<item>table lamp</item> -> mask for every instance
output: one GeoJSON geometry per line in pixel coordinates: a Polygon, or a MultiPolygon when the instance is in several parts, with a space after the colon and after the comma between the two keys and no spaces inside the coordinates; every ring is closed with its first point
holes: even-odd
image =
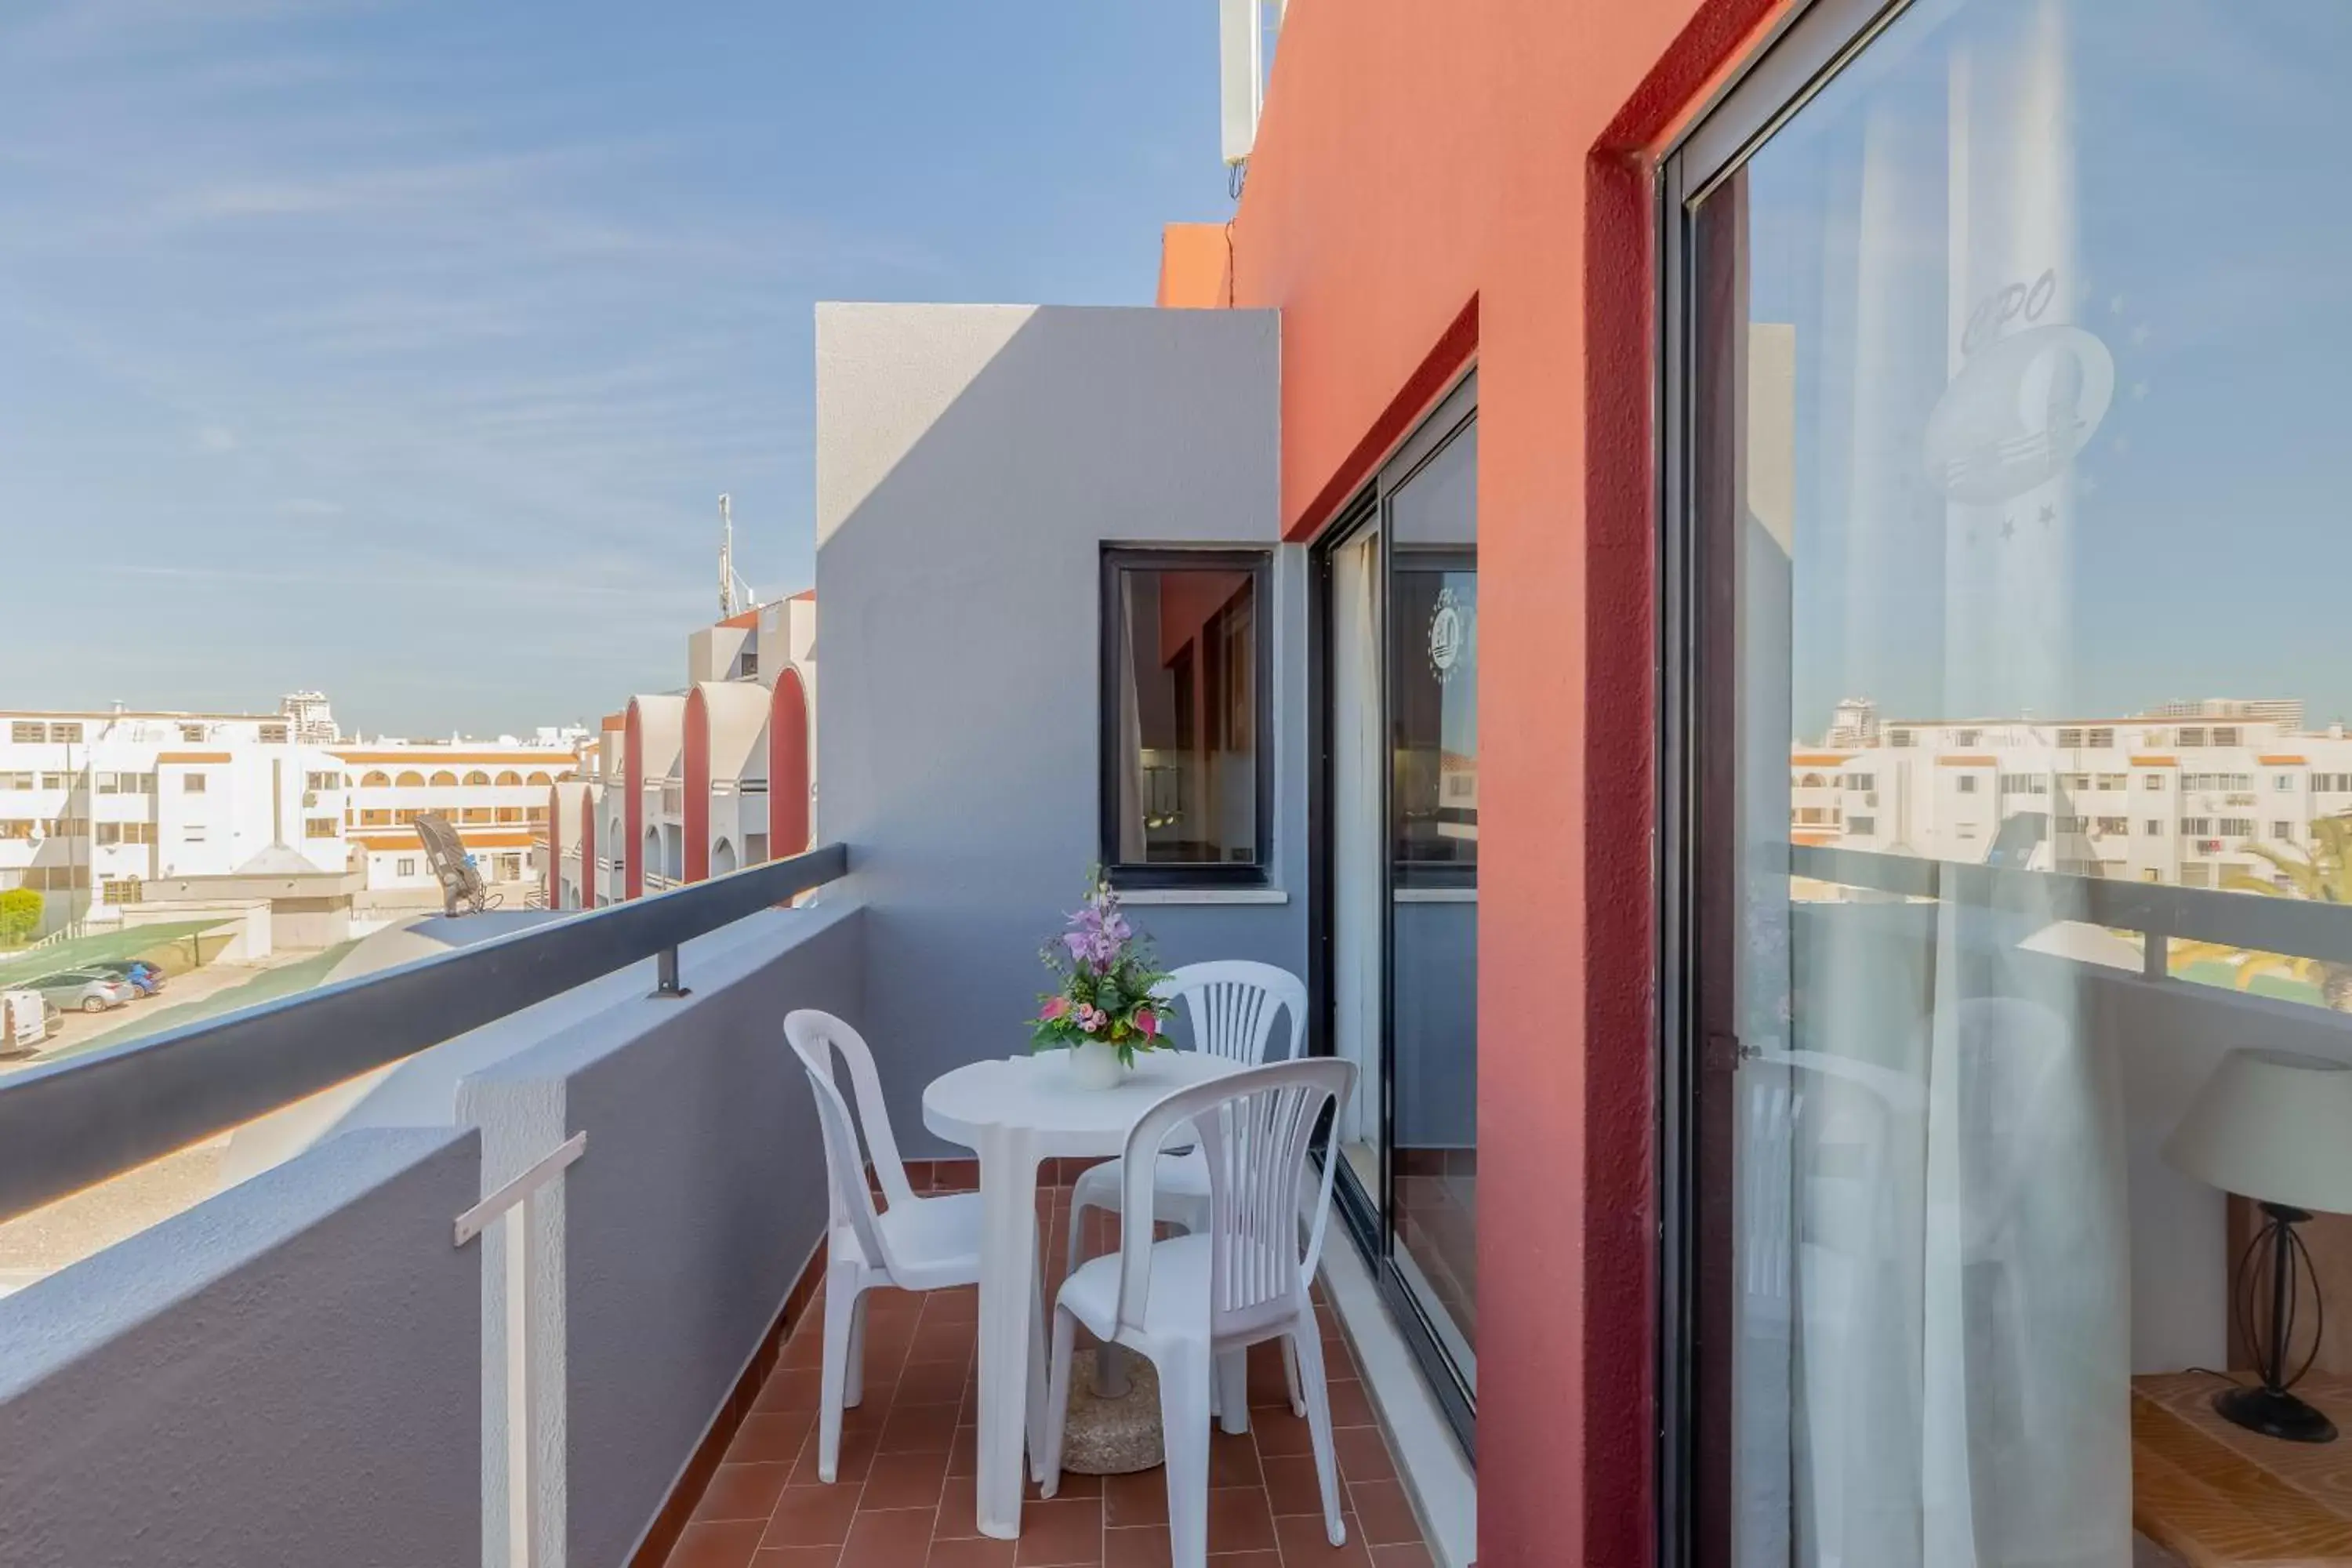
{"type": "Polygon", "coordinates": [[[2289,1391],[2317,1353],[2317,1339],[2302,1364],[2289,1368],[2298,1279],[2308,1279],[2315,1299],[2318,1287],[2309,1251],[2294,1228],[2316,1211],[2352,1213],[2352,1064],[2280,1052],[2241,1048],[2225,1056],[2163,1148],[2166,1160],[2184,1173],[2260,1204],[2265,1222],[2236,1265],[2232,1287],[2262,1378],[2260,1387],[2233,1386],[2214,1396],[2213,1409],[2236,1425],[2276,1438],[2314,1444],[2335,1440],[2337,1429],[2326,1415],[2289,1391]],[[2257,1331],[2253,1310],[2256,1270],[2267,1266],[2272,1291],[2267,1339],[2257,1331]]]}

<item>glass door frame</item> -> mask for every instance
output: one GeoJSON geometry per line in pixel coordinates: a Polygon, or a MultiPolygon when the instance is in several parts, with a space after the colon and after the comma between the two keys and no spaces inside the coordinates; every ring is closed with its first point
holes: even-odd
{"type": "Polygon", "coordinates": [[[1658,436],[1657,669],[1658,1141],[1656,1560],[1661,1568],[1732,1568],[1736,1189],[1732,1086],[1742,1054],[1731,985],[1739,930],[1734,853],[1738,781],[1733,728],[1738,686],[1738,579],[1733,544],[1706,524],[1730,511],[1706,487],[1724,483],[1723,465],[1703,466],[1708,419],[1727,433],[1742,380],[1700,329],[1699,312],[1734,300],[1735,276],[1703,264],[1696,245],[1697,208],[1910,4],[1910,0],[1801,0],[1748,65],[1733,76],[1658,163],[1654,197],[1658,267],[1653,414],[1658,436]]]}
{"type": "Polygon", "coordinates": [[[1381,1041],[1379,1194],[1367,1194],[1332,1137],[1326,1139],[1323,1158],[1339,1160],[1334,1204],[1465,1453],[1475,1461],[1475,1394],[1462,1380],[1426,1308],[1403,1279],[1395,1258],[1394,1064],[1393,1042],[1396,865],[1392,823],[1393,735],[1391,708],[1390,585],[1392,573],[1390,496],[1478,416],[1475,364],[1454,381],[1309,546],[1310,583],[1307,689],[1313,756],[1308,773],[1309,871],[1309,1008],[1313,1055],[1336,1053],[1335,848],[1333,829],[1333,558],[1339,548],[1375,531],[1381,539],[1374,631],[1381,641],[1375,676],[1383,763],[1376,785],[1381,847],[1379,865],[1381,1041]]]}

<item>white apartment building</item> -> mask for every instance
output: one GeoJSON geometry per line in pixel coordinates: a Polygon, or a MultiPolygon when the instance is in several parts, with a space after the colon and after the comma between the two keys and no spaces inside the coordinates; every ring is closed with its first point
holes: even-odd
{"type": "Polygon", "coordinates": [[[2250,847],[2259,844],[2293,857],[2307,851],[2314,821],[2352,812],[2352,740],[2339,724],[2314,732],[2293,721],[2300,708],[2288,702],[2171,704],[2166,716],[2055,720],[1878,720],[1864,701],[1842,703],[1827,744],[1791,748],[1791,841],[1967,862],[1984,862],[2011,819],[2036,813],[2041,820],[2014,825],[2003,858],[2025,868],[2201,888],[2221,888],[2233,873],[2284,883],[2284,875],[2250,847]]]}
{"type": "Polygon", "coordinates": [[[31,888],[44,895],[44,930],[80,920],[109,921],[156,879],[231,876],[249,869],[272,847],[291,850],[321,872],[360,871],[367,890],[415,889],[420,902],[438,897],[411,823],[425,810],[447,814],[491,882],[522,883],[532,837],[543,827],[551,785],[578,771],[576,731],[550,731],[530,742],[369,741],[304,742],[299,730],[332,726],[321,697],[303,715],[138,710],[0,710],[0,889],[31,888]]]}

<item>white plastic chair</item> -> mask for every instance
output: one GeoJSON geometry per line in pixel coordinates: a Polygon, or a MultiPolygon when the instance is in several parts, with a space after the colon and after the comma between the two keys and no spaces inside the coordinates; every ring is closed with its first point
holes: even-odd
{"type": "Polygon", "coordinates": [[[870,1051],[857,1031],[840,1018],[816,1010],[795,1010],[784,1019],[784,1033],[809,1074],[820,1117],[831,1197],[824,1315],[818,1474],[828,1484],[835,1479],[844,1408],[861,1403],[866,1290],[883,1285],[919,1291],[977,1283],[980,1272],[982,1212],[978,1193],[919,1197],[910,1187],[889,1126],[870,1051]],[[847,1065],[858,1110],[855,1124],[835,1079],[833,1059],[836,1052],[847,1065]],[[887,1206],[877,1213],[859,1154],[858,1124],[887,1206]]]}
{"type": "MultiPolygon", "coordinates": [[[[1182,1001],[1198,1050],[1255,1067],[1264,1061],[1277,1011],[1287,1013],[1286,1060],[1300,1058],[1307,997],[1305,986],[1297,976],[1276,966],[1244,959],[1191,964],[1175,970],[1155,994],[1163,1002],[1182,1001]]],[[[1195,1150],[1160,1156],[1154,1189],[1154,1215],[1198,1233],[1208,1211],[1207,1169],[1195,1150]]],[[[1089,1207],[1121,1212],[1122,1168],[1118,1160],[1097,1163],[1080,1173],[1073,1187],[1066,1269],[1075,1271],[1079,1262],[1082,1213],[1089,1207]]]]}
{"type": "Polygon", "coordinates": [[[1129,1137],[1122,1163],[1128,1213],[1148,1205],[1159,1151],[1171,1135],[1197,1138],[1211,1192],[1207,1221],[1198,1233],[1157,1242],[1147,1226],[1123,1226],[1120,1251],[1087,1261],[1065,1282],[1056,1300],[1040,1469],[1045,1497],[1058,1489],[1076,1326],[1149,1358],[1159,1372],[1173,1564],[1178,1568],[1202,1568],[1206,1561],[1209,1446],[1213,1366],[1260,1342],[1280,1338],[1293,1349],[1298,1365],[1329,1542],[1337,1548],[1346,1541],[1319,1332],[1310,1292],[1328,1216],[1336,1158],[1327,1157],[1315,1191],[1306,1247],[1300,1247],[1301,1196],[1312,1176],[1308,1143],[1323,1112],[1351,1091],[1355,1066],[1339,1059],[1318,1058],[1274,1063],[1176,1092],[1147,1110],[1129,1137]]]}

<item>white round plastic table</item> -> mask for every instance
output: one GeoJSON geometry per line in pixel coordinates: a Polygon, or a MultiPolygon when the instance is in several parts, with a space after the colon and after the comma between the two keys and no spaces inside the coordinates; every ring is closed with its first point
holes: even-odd
{"type": "Polygon", "coordinates": [[[936,1079],[923,1092],[923,1123],[931,1132],[977,1152],[983,1215],[978,1332],[977,1523],[982,1534],[1003,1539],[1017,1538],[1020,1527],[1024,1437],[1042,1415],[1045,1394],[1043,1321],[1036,1310],[1036,1174],[1042,1160],[1117,1156],[1143,1112],[1170,1092],[1241,1070],[1239,1062],[1199,1052],[1162,1050],[1138,1057],[1136,1068],[1115,1089],[1081,1088],[1066,1051],[973,1062],[936,1079]]]}

